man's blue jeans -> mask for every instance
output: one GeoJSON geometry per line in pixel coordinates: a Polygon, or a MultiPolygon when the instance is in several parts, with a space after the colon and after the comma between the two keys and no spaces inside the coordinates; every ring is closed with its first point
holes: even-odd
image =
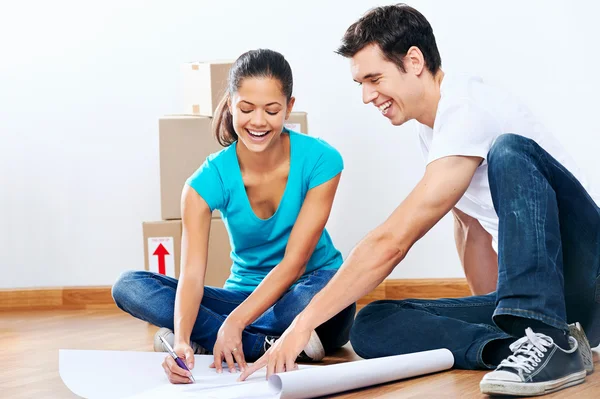
{"type": "Polygon", "coordinates": [[[516,318],[533,319],[562,330],[568,330],[567,323],[580,322],[592,346],[600,344],[600,209],[574,176],[532,140],[514,134],[506,134],[497,138],[488,155],[488,176],[494,207],[499,218],[498,283],[496,292],[482,296],[474,296],[456,299],[380,301],[368,305],[358,314],[351,332],[351,342],[358,355],[367,358],[379,357],[447,347],[454,354],[456,367],[466,369],[490,368],[494,366],[484,362],[482,355],[485,345],[498,339],[512,340],[523,336],[525,331],[511,331],[512,321],[516,318]]]}
{"type": "MultiPolygon", "coordinates": [[[[116,304],[121,309],[135,317],[160,327],[174,329],[174,311],[175,297],[178,281],[170,277],[146,271],[129,271],[122,274],[113,287],[112,294],[116,304]]],[[[317,270],[309,275],[299,283],[288,291],[270,308],[243,331],[242,340],[245,358],[250,361],[255,360],[262,355],[265,336],[280,336],[317,293],[324,287],[335,274],[337,270],[317,270]]],[[[209,351],[213,349],[219,329],[228,315],[250,295],[248,293],[206,286],[198,315],[190,339],[209,351]]],[[[356,307],[352,304],[333,318],[316,329],[326,351],[341,347],[348,342],[356,307]]]]}

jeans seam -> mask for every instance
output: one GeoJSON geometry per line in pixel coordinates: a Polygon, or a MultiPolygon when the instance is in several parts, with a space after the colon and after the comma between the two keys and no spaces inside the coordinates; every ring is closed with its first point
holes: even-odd
{"type": "Polygon", "coordinates": [[[209,308],[201,305],[199,312],[199,313],[203,310],[207,312],[209,314],[214,318],[218,320],[222,323],[225,321],[226,317],[221,315],[209,308]]]}
{"type": "MultiPolygon", "coordinates": [[[[216,320],[222,325],[226,318],[213,311],[213,310],[205,306],[201,305],[198,312],[194,326],[195,328],[195,324],[198,320],[199,316],[202,311],[204,311],[212,318],[216,320]]],[[[192,328],[192,332],[190,335],[190,339],[194,341],[194,342],[198,341],[192,338],[193,330],[192,328]]],[[[206,321],[203,322],[202,325],[206,324],[206,321]]]]}
{"type": "Polygon", "coordinates": [[[489,324],[481,323],[476,323],[480,326],[486,328],[491,331],[495,333],[504,333],[502,330],[495,326],[489,324]]]}
{"type": "MultiPolygon", "coordinates": [[[[466,307],[471,307],[492,306],[496,306],[492,303],[482,303],[460,304],[437,304],[433,302],[422,303],[418,303],[409,301],[403,301],[412,305],[421,307],[446,308],[461,307],[459,308],[466,307]]],[[[402,306],[402,304],[398,304],[398,306],[402,306]]]]}
{"type": "Polygon", "coordinates": [[[137,282],[135,281],[150,279],[155,280],[164,285],[164,281],[168,281],[169,283],[173,283],[168,278],[175,280],[177,283],[177,280],[167,276],[152,272],[143,270],[136,270],[133,272],[143,272],[135,275],[137,276],[127,279],[123,279],[123,282],[137,282]]]}
{"type": "Polygon", "coordinates": [[[567,323],[559,319],[553,318],[534,311],[520,309],[508,308],[496,308],[493,317],[504,315],[515,316],[523,316],[527,318],[536,320],[541,321],[555,328],[562,330],[568,330],[567,323]]]}
{"type": "Polygon", "coordinates": [[[258,337],[262,337],[262,339],[258,338],[253,346],[251,356],[254,356],[255,353],[257,353],[257,360],[262,354],[262,350],[260,350],[260,345],[262,340],[263,344],[266,338],[266,335],[259,333],[250,333],[248,334],[254,335],[258,337]]]}
{"type": "Polygon", "coordinates": [[[504,335],[494,338],[490,339],[486,341],[482,344],[478,350],[477,355],[477,363],[482,367],[486,369],[493,369],[496,367],[489,365],[483,361],[483,351],[486,345],[491,342],[496,340],[503,339],[511,338],[511,336],[505,333],[501,333],[504,335]]]}
{"type": "Polygon", "coordinates": [[[307,279],[311,277],[316,276],[324,272],[327,273],[333,272],[334,275],[337,271],[337,269],[317,269],[307,275],[307,279]]]}
{"type": "Polygon", "coordinates": [[[235,301],[219,298],[212,295],[211,295],[205,291],[203,296],[211,299],[217,301],[223,302],[225,303],[239,305],[245,301],[245,299],[241,301],[235,301]]]}
{"type": "MultiPolygon", "coordinates": [[[[331,270],[326,270],[318,269],[306,275],[301,277],[300,279],[295,282],[295,284],[294,288],[290,287],[286,292],[290,291],[296,287],[301,286],[306,286],[308,282],[311,282],[315,280],[314,277],[315,277],[323,279],[324,277],[320,276],[323,272],[327,273],[331,270]],[[299,280],[303,278],[304,277],[305,278],[301,281],[299,280]]],[[[327,276],[327,281],[331,280],[332,276],[327,276]]],[[[333,268],[331,271],[334,271],[333,268]]],[[[338,271],[336,270],[335,270],[336,273],[338,271]]],[[[335,273],[332,274],[335,275],[335,273]]]]}
{"type": "Polygon", "coordinates": [[[153,272],[146,271],[142,271],[144,272],[143,277],[141,276],[135,278],[151,278],[163,281],[165,280],[169,281],[174,280],[174,281],[178,281],[178,280],[172,277],[153,272]]]}

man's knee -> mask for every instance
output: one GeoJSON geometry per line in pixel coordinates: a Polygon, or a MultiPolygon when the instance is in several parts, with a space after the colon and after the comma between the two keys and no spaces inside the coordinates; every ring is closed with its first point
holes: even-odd
{"type": "Polygon", "coordinates": [[[398,303],[393,303],[389,301],[376,301],[366,306],[357,314],[350,332],[350,342],[355,352],[361,357],[366,359],[384,356],[381,352],[381,347],[385,340],[384,335],[388,333],[390,329],[396,328],[396,326],[387,324],[384,320],[393,313],[398,312],[401,308],[398,303]]]}
{"type": "Polygon", "coordinates": [[[489,168],[506,165],[510,165],[514,164],[515,158],[516,156],[520,156],[527,147],[531,140],[522,136],[514,134],[503,134],[497,137],[489,151],[487,157],[489,168]]]}

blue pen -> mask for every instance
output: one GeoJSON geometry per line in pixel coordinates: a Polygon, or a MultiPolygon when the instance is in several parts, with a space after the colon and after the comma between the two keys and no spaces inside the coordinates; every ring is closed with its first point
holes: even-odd
{"type": "Polygon", "coordinates": [[[195,383],[195,380],[193,376],[188,368],[183,360],[177,356],[177,355],[167,341],[161,336],[160,335],[160,339],[170,355],[171,355],[179,367],[190,372],[190,380],[195,383]]]}

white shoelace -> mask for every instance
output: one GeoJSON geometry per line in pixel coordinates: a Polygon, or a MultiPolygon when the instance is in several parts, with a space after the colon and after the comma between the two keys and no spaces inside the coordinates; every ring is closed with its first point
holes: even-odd
{"type": "Polygon", "coordinates": [[[265,342],[263,346],[265,352],[266,352],[268,348],[267,349],[267,345],[268,343],[269,347],[273,346],[276,341],[276,339],[274,338],[265,337],[265,342]]]}
{"type": "Polygon", "coordinates": [[[547,347],[551,347],[554,343],[550,337],[540,333],[534,333],[531,328],[527,328],[525,336],[511,344],[509,348],[513,354],[501,362],[499,367],[504,367],[517,369],[521,369],[527,373],[531,373],[534,369],[541,361],[547,351],[547,347]]]}

